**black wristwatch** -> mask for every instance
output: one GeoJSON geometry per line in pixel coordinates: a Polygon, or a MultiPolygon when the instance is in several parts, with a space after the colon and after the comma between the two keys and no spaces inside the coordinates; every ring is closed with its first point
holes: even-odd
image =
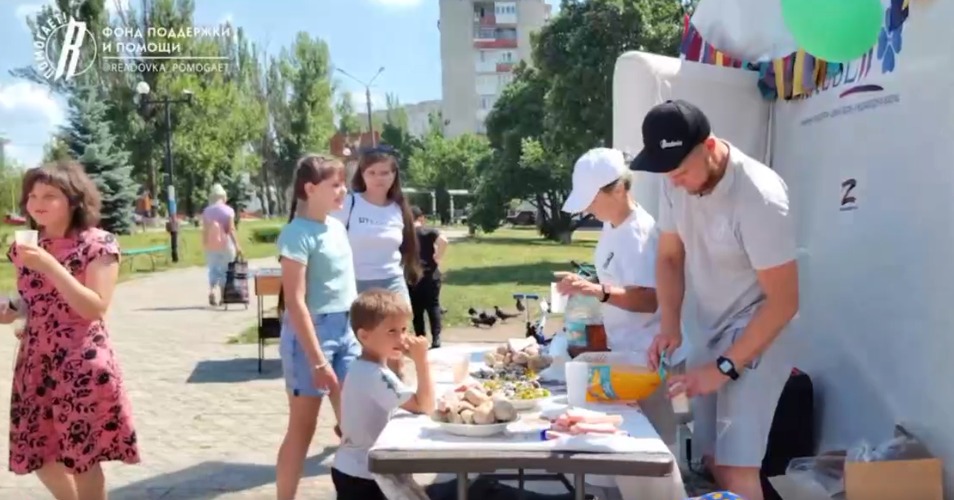
{"type": "Polygon", "coordinates": [[[600,300],[601,303],[607,303],[610,298],[610,296],[607,285],[604,284],[601,286],[603,295],[601,299],[600,300]]]}
{"type": "Polygon", "coordinates": [[[740,375],[736,369],[735,365],[731,359],[721,356],[717,358],[716,362],[719,372],[728,377],[733,381],[738,379],[740,375]]]}

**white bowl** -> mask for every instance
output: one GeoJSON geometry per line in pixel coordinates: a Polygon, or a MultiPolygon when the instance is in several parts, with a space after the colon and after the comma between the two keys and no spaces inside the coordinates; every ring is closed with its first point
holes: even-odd
{"type": "Polygon", "coordinates": [[[438,422],[439,428],[449,434],[466,437],[488,437],[504,433],[507,429],[508,423],[499,423],[482,425],[472,424],[458,424],[442,422],[438,422]]]}
{"type": "Polygon", "coordinates": [[[536,409],[538,407],[539,403],[547,399],[547,396],[542,398],[530,399],[508,399],[507,401],[511,403],[516,411],[527,411],[536,409]]]}

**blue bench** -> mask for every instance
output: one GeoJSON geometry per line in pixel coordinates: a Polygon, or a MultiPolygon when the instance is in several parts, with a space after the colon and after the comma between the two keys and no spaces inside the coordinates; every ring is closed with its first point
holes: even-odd
{"type": "Polygon", "coordinates": [[[166,255],[166,259],[168,262],[168,253],[171,248],[167,245],[158,245],[156,246],[122,250],[121,253],[122,258],[129,263],[129,270],[133,271],[133,262],[136,257],[149,257],[152,266],[151,270],[155,272],[156,266],[156,258],[161,255],[166,255]]]}

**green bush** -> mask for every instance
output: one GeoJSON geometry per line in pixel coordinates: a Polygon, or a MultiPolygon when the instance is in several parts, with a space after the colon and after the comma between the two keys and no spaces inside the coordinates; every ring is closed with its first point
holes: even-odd
{"type": "Polygon", "coordinates": [[[276,243],[282,227],[274,227],[265,227],[253,229],[252,236],[253,241],[261,243],[276,243]]]}

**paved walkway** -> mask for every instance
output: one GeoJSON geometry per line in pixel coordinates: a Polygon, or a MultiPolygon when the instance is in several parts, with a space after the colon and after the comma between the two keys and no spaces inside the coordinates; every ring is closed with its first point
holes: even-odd
{"type": "MultiPolygon", "coordinates": [[[[205,271],[201,267],[154,274],[119,284],[110,314],[109,325],[133,405],[143,462],[138,466],[105,465],[111,499],[274,499],[274,459],[285,428],[287,409],[276,346],[268,346],[264,374],[257,373],[257,347],[253,345],[228,345],[227,339],[255,323],[255,310],[231,307],[228,311],[203,305],[206,300],[205,271]]],[[[0,325],[0,500],[50,499],[35,476],[15,476],[7,471],[9,395],[16,345],[10,326],[0,325]]],[[[299,493],[299,498],[334,499],[329,469],[337,441],[332,431],[333,419],[329,406],[322,414],[299,493]]],[[[445,338],[449,341],[502,340],[524,329],[518,321],[491,330],[451,329],[445,338]]],[[[272,259],[251,262],[251,268],[278,266],[272,259]]]]}
{"type": "MultiPolygon", "coordinates": [[[[119,284],[109,320],[112,337],[124,370],[139,434],[142,462],[139,466],[105,465],[111,499],[274,499],[274,459],[284,431],[287,408],[276,347],[269,346],[264,374],[257,374],[257,349],[255,345],[228,345],[226,339],[255,323],[255,308],[223,310],[202,305],[206,299],[204,268],[168,271],[119,284]]],[[[35,476],[16,476],[7,472],[9,392],[16,345],[10,327],[0,325],[0,500],[50,499],[35,476]]],[[[332,431],[333,421],[329,407],[322,414],[299,493],[299,498],[330,499],[335,497],[328,471],[337,441],[332,431]]],[[[518,320],[491,330],[452,329],[447,332],[446,341],[501,340],[524,330],[518,320]]],[[[251,267],[276,266],[273,260],[252,261],[251,267]]]]}
{"type": "MultiPolygon", "coordinates": [[[[226,339],[254,323],[255,308],[224,311],[205,306],[204,269],[195,268],[161,273],[119,284],[109,322],[134,408],[143,462],[139,466],[106,465],[112,499],[139,499],[274,498],[274,458],[283,433],[287,411],[276,348],[270,346],[264,375],[257,374],[256,345],[226,345],[226,339]]],[[[17,477],[7,472],[9,389],[16,344],[8,326],[0,326],[0,366],[0,402],[0,500],[42,499],[48,497],[34,476],[17,477]]],[[[334,441],[330,408],[319,424],[300,493],[302,498],[334,498],[333,489],[327,471],[334,441]]],[[[254,268],[268,261],[252,262],[254,268]]]]}

